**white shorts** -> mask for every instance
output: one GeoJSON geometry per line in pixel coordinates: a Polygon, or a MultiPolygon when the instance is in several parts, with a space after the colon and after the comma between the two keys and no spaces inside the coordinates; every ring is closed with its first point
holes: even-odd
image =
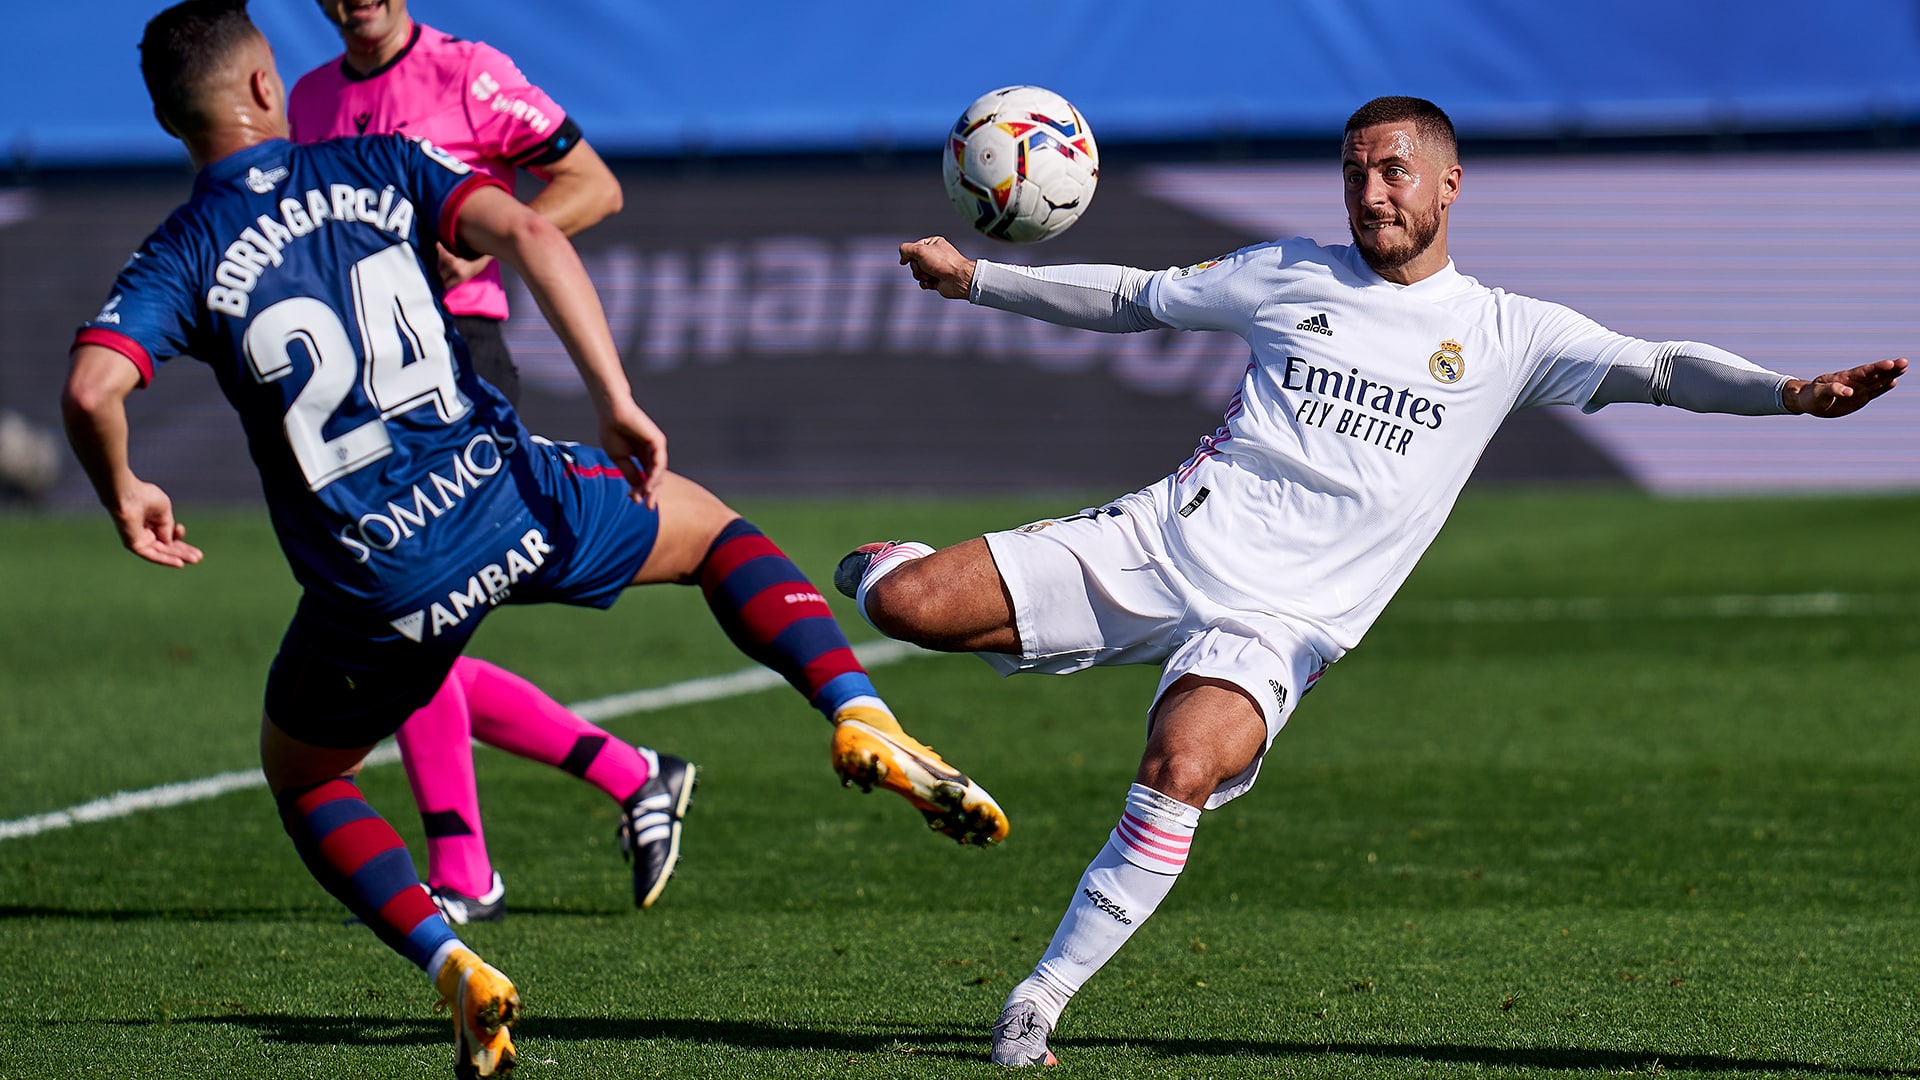
{"type": "Polygon", "coordinates": [[[1251,789],[1265,754],[1299,700],[1324,671],[1327,664],[1296,627],[1277,615],[1225,607],[1200,590],[1166,557],[1159,533],[1160,512],[1151,488],[1067,518],[1040,521],[984,537],[1012,599],[1022,654],[976,653],[1003,676],[1024,672],[1064,674],[1095,666],[1158,663],[1163,672],[1147,714],[1176,679],[1188,674],[1223,680],[1242,688],[1260,707],[1266,726],[1266,743],[1248,768],[1216,789],[1205,805],[1210,810],[1251,789]]]}

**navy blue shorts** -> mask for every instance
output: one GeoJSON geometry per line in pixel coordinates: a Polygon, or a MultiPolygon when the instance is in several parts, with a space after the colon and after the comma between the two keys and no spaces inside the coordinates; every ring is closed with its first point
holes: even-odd
{"type": "Polygon", "coordinates": [[[659,514],[630,500],[629,486],[604,450],[591,446],[534,438],[524,454],[514,454],[512,512],[477,525],[494,538],[484,557],[422,581],[410,595],[378,607],[346,602],[311,587],[302,597],[268,676],[265,712],[285,733],[307,744],[344,748],[368,746],[391,734],[436,693],[452,665],[486,614],[502,604],[553,603],[608,608],[640,570],[658,538],[659,514]]]}

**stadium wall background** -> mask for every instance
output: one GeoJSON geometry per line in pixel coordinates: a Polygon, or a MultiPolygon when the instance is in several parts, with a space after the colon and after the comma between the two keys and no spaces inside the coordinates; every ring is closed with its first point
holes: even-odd
{"type": "MultiPolygon", "coordinates": [[[[893,255],[899,240],[944,231],[973,253],[1017,261],[1185,264],[1276,235],[1345,240],[1332,154],[1345,112],[1374,93],[1422,93],[1450,108],[1466,141],[1468,175],[1453,237],[1461,269],[1491,284],[1568,303],[1625,333],[1708,340],[1795,374],[1914,352],[1920,275],[1920,4],[1857,1],[1811,10],[1798,4],[1621,3],[1582,6],[1356,2],[1219,3],[1203,19],[1166,24],[1163,5],[1048,2],[1045,42],[962,40],[938,10],[895,6],[552,4],[530,26],[523,5],[412,0],[418,18],[499,44],[572,111],[623,177],[628,210],[581,240],[641,396],[673,435],[675,464],[725,493],[943,489],[1122,489],[1164,474],[1211,428],[1245,361],[1237,339],[1165,333],[1106,338],[1050,328],[921,296],[893,255]],[[1064,238],[1032,250],[970,238],[941,195],[936,153],[948,122],[979,91],[1014,82],[1041,82],[1073,97],[1103,141],[1103,178],[1092,212],[1064,238]]],[[[54,430],[66,345],[132,247],[182,197],[190,180],[177,147],[152,127],[131,47],[154,4],[109,1],[38,13],[58,40],[102,41],[99,26],[123,27],[123,47],[33,51],[21,35],[6,43],[0,86],[35,107],[10,112],[13,172],[0,191],[0,410],[54,430]]],[[[1920,395],[1899,393],[1850,425],[1775,424],[1614,408],[1588,418],[1558,409],[1523,416],[1496,440],[1476,479],[1632,481],[1659,490],[1766,490],[1825,485],[1831,476],[1780,462],[1846,460],[1852,486],[1920,489],[1920,395]]],[[[185,500],[254,499],[238,428],[207,372],[183,361],[135,398],[136,463],[185,500]]],[[[557,437],[591,437],[591,416],[566,363],[522,293],[509,334],[525,373],[529,426],[557,437]]],[[[310,2],[254,0],[289,77],[337,53],[337,42],[310,2]]],[[[46,503],[92,505],[70,459],[46,503]]]]}

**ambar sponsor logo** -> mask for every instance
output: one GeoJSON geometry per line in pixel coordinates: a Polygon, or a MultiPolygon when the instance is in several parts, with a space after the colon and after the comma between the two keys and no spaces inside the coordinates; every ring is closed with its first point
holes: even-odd
{"type": "Polygon", "coordinates": [[[426,608],[392,620],[389,625],[410,640],[421,643],[427,636],[438,637],[446,630],[460,626],[477,611],[497,605],[508,597],[513,585],[537,572],[552,550],[540,529],[530,529],[522,537],[517,547],[508,549],[498,562],[488,564],[469,577],[463,588],[450,591],[445,602],[435,602],[426,608]]]}

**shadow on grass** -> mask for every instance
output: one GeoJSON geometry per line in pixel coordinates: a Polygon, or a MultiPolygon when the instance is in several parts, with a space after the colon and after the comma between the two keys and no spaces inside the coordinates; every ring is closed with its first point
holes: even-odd
{"type": "MultiPolygon", "coordinates": [[[[1636,1050],[1569,1048],[1537,1049],[1455,1044],[1423,1044],[1234,1039],[1085,1038],[1055,1041],[1054,1048],[1066,1062],[1115,1051],[1140,1052],[1159,1059],[1264,1058],[1272,1060],[1344,1057],[1542,1070],[1632,1073],[1653,1068],[1704,1073],[1776,1073],[1800,1076],[1920,1078],[1920,1069],[1833,1066],[1792,1059],[1636,1050]]],[[[905,1054],[986,1063],[985,1031],[971,1027],[866,1022],[839,1031],[756,1021],[533,1017],[515,1026],[515,1035],[534,1053],[541,1042],[639,1042],[665,1040],[776,1052],[851,1054],[905,1054]]],[[[127,1027],[198,1024],[253,1030],[263,1042],[291,1044],[380,1046],[435,1045],[448,1041],[447,1023],[444,1019],[316,1017],[272,1014],[234,1015],[55,1023],[62,1027],[98,1023],[127,1027]]]]}

